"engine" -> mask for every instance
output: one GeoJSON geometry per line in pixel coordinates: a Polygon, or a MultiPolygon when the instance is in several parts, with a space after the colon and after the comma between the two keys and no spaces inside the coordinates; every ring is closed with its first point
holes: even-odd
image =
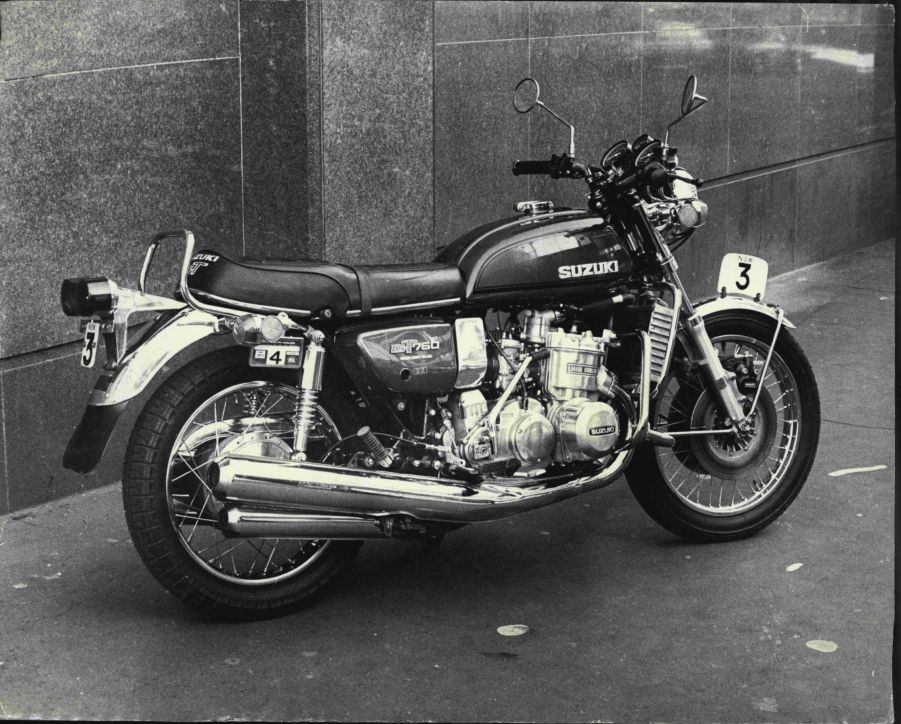
{"type": "Polygon", "coordinates": [[[565,464],[602,458],[615,448],[620,437],[621,423],[617,412],[609,402],[613,378],[604,365],[607,348],[616,337],[608,330],[598,337],[590,332],[567,331],[554,325],[562,320],[559,311],[525,311],[523,325],[494,335],[488,346],[488,372],[480,388],[451,393],[447,403],[453,440],[459,455],[467,464],[483,471],[510,470],[526,474],[543,470],[554,464],[565,464]],[[534,360],[525,367],[527,359],[534,360]]]}

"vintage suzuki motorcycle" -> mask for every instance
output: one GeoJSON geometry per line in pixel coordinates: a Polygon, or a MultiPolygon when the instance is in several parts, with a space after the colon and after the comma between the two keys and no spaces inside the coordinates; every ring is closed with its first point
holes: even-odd
{"type": "Polygon", "coordinates": [[[660,141],[647,135],[614,144],[595,166],[575,161],[574,129],[540,101],[538,83],[527,77],[513,92],[517,112],[542,109],[570,127],[569,151],[545,160],[516,161],[512,172],[581,180],[588,186],[588,209],[555,208],[547,201],[516,203],[518,215],[476,228],[442,249],[432,264],[349,266],[314,260],[285,261],[232,259],[215,250],[194,251],[194,236],[187,230],[159,233],[150,242],[136,291],[104,278],[66,279],[60,293],[65,314],[84,318],[83,365],[92,365],[103,340],[106,364],[65,453],[64,466],[83,473],[96,467],[122,409],[166,369],[136,422],[126,449],[122,484],[126,518],[136,549],[153,575],[175,596],[218,617],[249,620],[293,610],[345,567],[365,539],[392,537],[438,541],[448,530],[545,506],[610,484],[623,474],[644,511],[672,533],[697,541],[723,541],[753,534],[774,521],[798,494],[811,468],[819,438],[819,397],[814,375],[780,308],[763,302],[767,262],[741,253],[724,257],[715,296],[695,303],[686,297],[672,252],[705,222],[709,210],[696,192],[702,182],[680,167],[668,131],[706,102],[691,75],[682,96],[681,112],[660,141]],[[159,243],[172,238],[185,242],[178,289],[171,299],[144,291],[159,243]],[[175,369],[178,352],[216,335],[222,344],[175,369]],[[129,323],[135,313],[153,313],[143,327],[129,323]]]}

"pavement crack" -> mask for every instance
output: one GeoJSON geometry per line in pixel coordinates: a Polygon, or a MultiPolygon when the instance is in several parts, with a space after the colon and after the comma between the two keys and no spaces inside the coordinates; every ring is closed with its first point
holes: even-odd
{"type": "Polygon", "coordinates": [[[853,427],[867,429],[891,431],[895,431],[895,426],[890,427],[870,425],[861,424],[848,422],[829,419],[824,417],[820,419],[824,422],[853,427]]]}

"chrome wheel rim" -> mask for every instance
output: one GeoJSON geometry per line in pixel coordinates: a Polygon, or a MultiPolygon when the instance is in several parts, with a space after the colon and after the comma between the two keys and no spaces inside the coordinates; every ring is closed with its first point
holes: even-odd
{"type": "MultiPolygon", "coordinates": [[[[765,378],[760,380],[769,344],[743,335],[721,335],[711,340],[722,358],[751,356],[761,393],[752,421],[754,431],[741,442],[731,435],[679,437],[674,448],[654,448],[658,467],[671,491],[688,507],[706,515],[725,516],[742,514],[758,507],[778,490],[797,453],[803,421],[797,383],[785,361],[774,350],[765,378]]],[[[655,415],[655,428],[672,432],[699,428],[714,429],[719,425],[712,400],[697,377],[682,380],[671,375],[661,383],[655,415]]],[[[754,396],[747,395],[746,406],[754,396]]]]}
{"type": "MultiPolygon", "coordinates": [[[[218,524],[222,504],[214,498],[204,475],[210,463],[222,454],[237,452],[286,460],[291,452],[293,437],[293,416],[297,390],[287,385],[268,381],[253,381],[234,385],[217,393],[206,400],[195,410],[179,431],[168,460],[166,482],[166,497],[170,519],[179,541],[191,558],[210,574],[231,583],[246,586],[270,585],[298,575],[314,563],[330,545],[329,540],[315,539],[243,538],[225,537],[218,524]]],[[[316,460],[341,438],[335,422],[318,406],[309,442],[310,459],[316,460]]]]}

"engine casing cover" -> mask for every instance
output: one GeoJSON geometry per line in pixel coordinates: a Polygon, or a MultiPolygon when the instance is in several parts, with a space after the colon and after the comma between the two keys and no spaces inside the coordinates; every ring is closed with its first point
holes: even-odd
{"type": "Polygon", "coordinates": [[[555,446],[555,434],[553,426],[544,414],[541,403],[531,397],[527,402],[527,409],[523,410],[519,400],[511,400],[504,407],[499,416],[496,431],[496,448],[495,461],[516,460],[522,465],[521,469],[542,467],[549,463],[555,446]]]}
{"type": "Polygon", "coordinates": [[[556,432],[557,440],[554,457],[557,461],[567,463],[582,460],[593,460],[602,457],[615,447],[619,434],[619,420],[613,408],[608,403],[580,398],[576,398],[557,405],[550,411],[549,418],[556,432]]]}

